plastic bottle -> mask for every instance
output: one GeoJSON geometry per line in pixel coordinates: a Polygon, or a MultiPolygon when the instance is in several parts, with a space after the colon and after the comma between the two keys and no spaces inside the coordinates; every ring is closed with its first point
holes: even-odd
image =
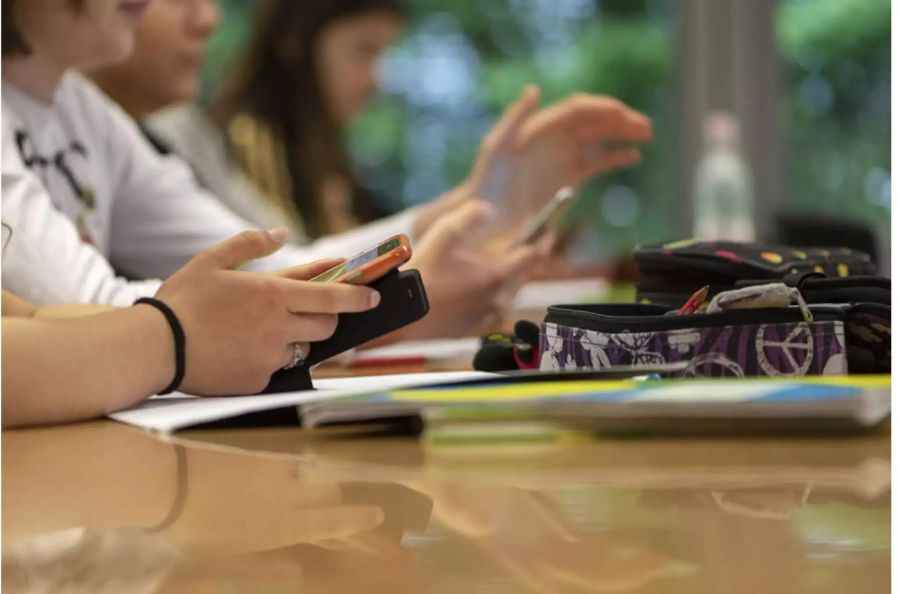
{"type": "Polygon", "coordinates": [[[694,238],[709,240],[754,241],[755,237],[752,184],[750,170],[740,152],[740,131],[738,121],[729,113],[717,112],[707,115],[704,124],[705,150],[696,171],[694,194],[694,238]]]}

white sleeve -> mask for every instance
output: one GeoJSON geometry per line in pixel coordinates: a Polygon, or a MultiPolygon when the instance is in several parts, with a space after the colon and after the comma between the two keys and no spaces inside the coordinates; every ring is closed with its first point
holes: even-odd
{"type": "MultiPolygon", "coordinates": [[[[117,160],[117,194],[114,201],[110,239],[111,260],[118,269],[133,276],[166,278],[197,253],[253,226],[223,206],[215,197],[201,188],[187,165],[177,157],[159,155],[144,137],[134,121],[115,106],[111,106],[110,114],[113,120],[109,127],[117,133],[110,140],[110,158],[117,160]]],[[[304,246],[288,245],[272,256],[251,263],[247,268],[269,271],[328,257],[348,257],[373,246],[392,235],[403,233],[411,237],[415,210],[410,210],[349,232],[329,237],[304,246]]]]}
{"type": "Polygon", "coordinates": [[[131,282],[116,275],[104,256],[96,249],[82,241],[73,223],[54,207],[43,185],[35,175],[23,165],[16,150],[6,141],[9,137],[4,126],[4,141],[0,184],[2,188],[2,222],[12,228],[2,253],[2,287],[37,304],[64,303],[100,303],[124,306],[130,305],[139,297],[152,296],[161,284],[158,280],[131,282]]]}

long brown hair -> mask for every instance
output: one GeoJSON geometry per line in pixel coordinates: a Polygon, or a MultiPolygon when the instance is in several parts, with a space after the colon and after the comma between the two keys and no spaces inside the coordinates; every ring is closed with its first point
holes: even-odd
{"type": "Polygon", "coordinates": [[[260,4],[254,33],[242,58],[209,105],[209,113],[220,127],[226,128],[231,120],[242,113],[252,116],[276,134],[286,150],[293,194],[291,198],[302,216],[308,233],[315,236],[322,233],[318,194],[328,176],[338,175],[352,184],[354,216],[363,221],[369,221],[381,215],[373,199],[354,178],[343,142],[341,128],[329,109],[316,67],[315,50],[318,38],[324,29],[337,20],[369,12],[388,12],[401,18],[404,12],[398,0],[270,0],[260,4]],[[291,39],[291,52],[286,49],[287,39],[291,39]]]}

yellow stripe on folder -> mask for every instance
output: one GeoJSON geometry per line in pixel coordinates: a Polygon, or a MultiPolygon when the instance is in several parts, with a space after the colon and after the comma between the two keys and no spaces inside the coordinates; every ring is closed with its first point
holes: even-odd
{"type": "Polygon", "coordinates": [[[735,395],[746,396],[770,384],[774,387],[782,386],[823,385],[863,388],[889,388],[891,384],[891,375],[879,375],[772,377],[687,379],[674,379],[645,381],[632,379],[618,380],[579,380],[477,385],[466,387],[425,388],[390,391],[390,398],[395,401],[465,402],[492,401],[508,401],[562,397],[571,397],[580,395],[646,389],[649,399],[657,390],[700,390],[717,387],[716,398],[723,398],[723,387],[727,393],[733,391],[735,395]]]}
{"type": "Polygon", "coordinates": [[[585,380],[583,381],[561,381],[517,383],[502,385],[489,385],[454,388],[416,389],[394,391],[389,394],[393,400],[404,401],[413,401],[468,402],[488,399],[492,401],[515,400],[573,396],[583,393],[614,392],[634,389],[647,383],[642,381],[628,380],[615,380],[609,381],[585,380]]]}

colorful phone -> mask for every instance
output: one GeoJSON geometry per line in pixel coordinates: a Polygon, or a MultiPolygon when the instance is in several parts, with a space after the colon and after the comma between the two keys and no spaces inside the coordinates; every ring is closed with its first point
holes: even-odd
{"type": "Polygon", "coordinates": [[[408,261],[413,253],[407,236],[401,234],[383,242],[377,246],[353,257],[345,262],[326,271],[310,280],[317,282],[341,282],[360,285],[365,285],[380,278],[408,261]]]}

